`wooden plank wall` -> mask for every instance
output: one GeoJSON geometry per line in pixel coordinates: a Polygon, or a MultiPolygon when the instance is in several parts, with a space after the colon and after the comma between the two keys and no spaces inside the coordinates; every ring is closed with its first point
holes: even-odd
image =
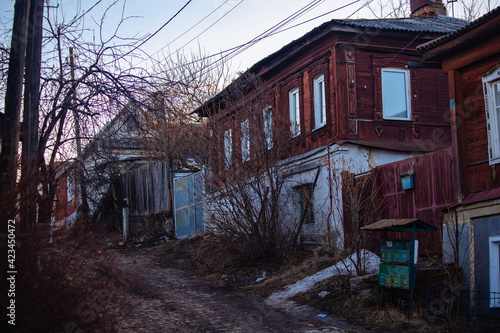
{"type": "Polygon", "coordinates": [[[146,216],[162,212],[169,211],[169,192],[167,184],[167,171],[165,162],[160,162],[151,162],[136,169],[131,170],[120,176],[116,184],[118,199],[129,198],[129,210],[131,216],[146,216]]]}

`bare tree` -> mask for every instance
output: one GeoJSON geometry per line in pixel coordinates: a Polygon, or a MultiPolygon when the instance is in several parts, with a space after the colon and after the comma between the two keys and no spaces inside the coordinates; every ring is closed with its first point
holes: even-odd
{"type": "Polygon", "coordinates": [[[211,163],[212,170],[210,182],[212,191],[207,197],[206,213],[210,220],[207,228],[215,232],[219,241],[236,257],[244,258],[246,263],[258,260],[266,256],[281,256],[292,246],[296,230],[300,223],[291,216],[287,206],[291,199],[289,179],[291,163],[283,158],[290,155],[300,144],[299,138],[292,139],[288,119],[278,114],[273,90],[267,90],[259,78],[249,74],[244,74],[225,90],[222,95],[208,103],[215,112],[211,115],[209,126],[211,133],[212,152],[211,163]]]}
{"type": "Polygon", "coordinates": [[[164,159],[167,154],[172,163],[179,166],[187,167],[186,158],[194,159],[199,166],[208,162],[209,154],[208,142],[209,136],[206,122],[190,113],[214,96],[231,81],[229,65],[219,59],[214,59],[206,55],[201,49],[197,53],[191,53],[189,56],[181,52],[174,55],[169,54],[162,62],[157,64],[154,70],[155,76],[156,92],[152,92],[148,99],[144,101],[141,118],[144,120],[141,129],[145,133],[144,142],[149,148],[152,159],[164,159]]]}
{"type": "Polygon", "coordinates": [[[409,17],[410,13],[410,8],[408,0],[377,0],[375,1],[365,1],[366,6],[374,17],[380,19],[384,18],[388,18],[409,17]]]}
{"type": "MultiPolygon", "coordinates": [[[[475,19],[496,7],[498,4],[498,0],[456,0],[454,1],[443,1],[443,2],[447,9],[448,15],[451,16],[471,21],[475,19]]],[[[410,17],[411,11],[408,0],[377,0],[375,1],[365,1],[366,6],[374,17],[380,19],[387,18],[410,17]]]]}
{"type": "MultiPolygon", "coordinates": [[[[56,174],[61,161],[75,159],[78,144],[85,145],[98,131],[108,121],[129,101],[141,101],[153,88],[151,76],[133,66],[130,61],[141,42],[140,38],[125,38],[119,35],[119,27],[129,19],[123,16],[112,36],[104,36],[102,28],[107,12],[103,15],[96,30],[88,29],[85,24],[86,12],[78,12],[68,20],[65,15],[56,14],[60,6],[50,6],[45,15],[42,52],[43,56],[38,114],[40,119],[38,127],[35,131],[38,135],[35,150],[38,165],[36,174],[30,174],[27,181],[38,185],[40,193],[29,199],[36,201],[39,207],[38,214],[38,222],[45,223],[49,221],[52,215],[56,184],[56,174]],[[75,49],[76,59],[73,63],[68,58],[70,47],[75,49]]],[[[17,163],[10,170],[16,174],[18,157],[15,153],[9,160],[17,163]]],[[[2,191],[5,195],[16,200],[17,196],[14,192],[2,191]]],[[[13,41],[19,41],[19,36],[14,34],[13,41]]],[[[115,2],[109,7],[108,11],[119,3],[115,2]]],[[[11,53],[10,61],[18,57],[11,53]]],[[[24,130],[32,132],[33,127],[24,130]]],[[[1,75],[5,75],[4,66],[1,75]]],[[[11,209],[17,205],[8,205],[11,209]]],[[[15,216],[15,210],[9,216],[15,216]]]]}
{"type": "Polygon", "coordinates": [[[335,195],[342,204],[332,207],[334,216],[332,229],[340,238],[345,257],[354,254],[348,258],[353,258],[352,262],[358,275],[366,274],[366,261],[362,253],[370,247],[370,238],[374,235],[361,231],[361,227],[374,223],[381,214],[383,206],[383,201],[380,197],[380,189],[376,182],[376,171],[362,172],[354,162],[341,159],[332,163],[331,175],[328,180],[330,188],[337,189],[335,195]]]}

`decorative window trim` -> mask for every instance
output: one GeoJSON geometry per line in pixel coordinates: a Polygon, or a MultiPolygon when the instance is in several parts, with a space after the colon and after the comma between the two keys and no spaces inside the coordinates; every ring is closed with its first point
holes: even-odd
{"type": "Polygon", "coordinates": [[[500,102],[497,106],[497,101],[495,100],[494,89],[500,89],[500,70],[497,65],[495,69],[490,74],[485,76],[482,78],[483,86],[483,91],[485,103],[485,108],[487,127],[488,144],[489,164],[492,165],[500,163],[500,102]]]}
{"type": "Polygon", "coordinates": [[[489,238],[489,275],[490,285],[489,296],[490,294],[489,304],[490,308],[500,308],[500,236],[493,236],[489,238]]]}
{"type": "Polygon", "coordinates": [[[412,120],[411,103],[411,81],[410,70],[406,69],[390,67],[381,68],[381,78],[382,100],[382,114],[384,120],[395,120],[410,121],[412,120]],[[399,73],[404,74],[404,90],[406,113],[406,117],[397,117],[391,116],[386,114],[388,109],[388,102],[390,99],[388,95],[388,87],[384,88],[384,73],[391,73],[399,73]]]}
{"type": "Polygon", "coordinates": [[[298,86],[289,90],[288,95],[288,99],[289,103],[288,104],[290,124],[290,129],[292,137],[296,137],[301,134],[301,130],[300,107],[300,90],[298,86]]]}
{"type": "Polygon", "coordinates": [[[314,114],[315,124],[314,129],[320,128],[326,125],[327,121],[326,114],[326,89],[325,87],[326,83],[324,74],[318,74],[313,80],[313,92],[314,114]]]}

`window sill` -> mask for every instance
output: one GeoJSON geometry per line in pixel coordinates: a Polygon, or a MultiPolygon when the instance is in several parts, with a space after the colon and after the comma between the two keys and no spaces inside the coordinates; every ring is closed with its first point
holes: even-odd
{"type": "Polygon", "coordinates": [[[397,121],[401,121],[410,122],[414,120],[410,118],[396,118],[386,117],[381,118],[384,120],[397,121]]]}
{"type": "Polygon", "coordinates": [[[489,165],[492,166],[499,164],[500,164],[500,157],[497,157],[489,159],[489,165]]]}
{"type": "Polygon", "coordinates": [[[318,130],[322,129],[326,127],[326,123],[327,122],[323,123],[313,129],[312,128],[312,132],[314,132],[318,130]]]}

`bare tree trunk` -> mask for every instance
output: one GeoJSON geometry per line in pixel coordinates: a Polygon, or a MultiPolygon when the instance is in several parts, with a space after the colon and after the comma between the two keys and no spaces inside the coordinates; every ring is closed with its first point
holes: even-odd
{"type": "Polygon", "coordinates": [[[88,195],[87,188],[84,177],[84,171],[82,151],[81,142],[81,136],[79,116],[78,112],[76,108],[77,101],[76,96],[76,79],[75,70],[74,55],[74,51],[73,47],[69,47],[70,57],[71,75],[71,79],[73,82],[72,86],[73,102],[73,108],[74,124],[78,166],[77,167],[77,175],[79,191],[80,200],[79,204],[81,205],[83,215],[82,218],[87,221],[89,214],[88,195]]]}
{"type": "Polygon", "coordinates": [[[16,192],[16,186],[20,121],[21,100],[22,96],[23,76],[25,61],[25,54],[27,39],[27,32],[30,0],[17,0],[15,4],[15,9],[9,65],[5,101],[5,112],[1,127],[2,133],[2,149],[0,161],[0,192],[3,197],[2,202],[0,216],[0,225],[3,233],[7,230],[6,225],[8,219],[14,218],[17,197],[16,192]]]}
{"type": "Polygon", "coordinates": [[[32,0],[30,11],[30,28],[26,53],[26,70],[24,103],[23,126],[21,135],[22,139],[21,169],[20,192],[20,216],[22,228],[28,232],[33,232],[36,226],[36,221],[37,217],[36,208],[38,193],[37,187],[38,183],[38,141],[40,82],[41,54],[43,12],[44,0],[32,0]]]}

